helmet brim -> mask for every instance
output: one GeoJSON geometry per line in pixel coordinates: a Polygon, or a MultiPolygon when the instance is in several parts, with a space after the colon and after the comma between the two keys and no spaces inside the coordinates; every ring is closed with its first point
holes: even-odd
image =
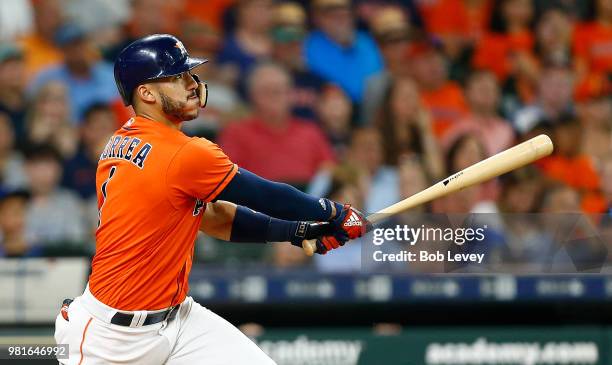
{"type": "Polygon", "coordinates": [[[196,67],[208,62],[208,59],[199,58],[195,58],[189,57],[181,64],[175,67],[166,69],[165,72],[159,74],[155,76],[148,79],[148,81],[162,78],[175,76],[180,74],[191,70],[196,67]]]}
{"type": "Polygon", "coordinates": [[[196,67],[206,63],[208,62],[208,59],[199,58],[195,58],[189,57],[187,61],[188,67],[189,67],[188,70],[190,70],[196,67]]]}

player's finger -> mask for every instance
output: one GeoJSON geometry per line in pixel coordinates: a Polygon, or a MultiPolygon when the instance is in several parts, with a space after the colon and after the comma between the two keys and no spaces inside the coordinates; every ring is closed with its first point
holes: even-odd
{"type": "Polygon", "coordinates": [[[316,251],[317,248],[316,241],[315,239],[311,240],[304,240],[302,243],[302,245],[303,249],[307,256],[313,256],[316,251]]]}

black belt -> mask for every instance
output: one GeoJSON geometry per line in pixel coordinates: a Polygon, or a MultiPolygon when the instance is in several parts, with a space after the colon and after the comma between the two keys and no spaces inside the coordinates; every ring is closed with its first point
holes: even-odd
{"type": "MultiPolygon", "coordinates": [[[[175,316],[180,304],[179,305],[172,307],[165,311],[153,313],[148,313],[146,318],[142,325],[150,325],[155,324],[161,322],[165,320],[172,320],[175,316]]],[[[111,323],[117,325],[130,327],[134,316],[134,314],[118,312],[111,318],[111,323]]]]}

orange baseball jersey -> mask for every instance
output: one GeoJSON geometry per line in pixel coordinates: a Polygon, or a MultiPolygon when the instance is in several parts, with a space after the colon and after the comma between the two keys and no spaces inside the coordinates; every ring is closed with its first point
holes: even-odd
{"type": "Polygon", "coordinates": [[[112,136],[100,157],[96,177],[99,218],[98,228],[96,232],[96,253],[93,259],[89,285],[90,291],[100,301],[116,309],[132,311],[162,309],[182,302],[188,290],[188,278],[192,264],[194,243],[202,218],[206,203],[214,199],[235,175],[237,168],[217,145],[205,139],[188,137],[180,131],[155,121],[140,117],[131,119],[112,136]]]}

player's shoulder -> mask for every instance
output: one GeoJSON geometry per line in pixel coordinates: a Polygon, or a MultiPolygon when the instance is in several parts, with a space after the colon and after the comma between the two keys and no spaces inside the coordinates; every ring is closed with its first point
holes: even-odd
{"type": "Polygon", "coordinates": [[[185,150],[189,152],[208,152],[212,150],[216,150],[220,147],[215,143],[205,138],[201,137],[192,137],[186,136],[186,138],[182,140],[181,150],[185,150]]]}

